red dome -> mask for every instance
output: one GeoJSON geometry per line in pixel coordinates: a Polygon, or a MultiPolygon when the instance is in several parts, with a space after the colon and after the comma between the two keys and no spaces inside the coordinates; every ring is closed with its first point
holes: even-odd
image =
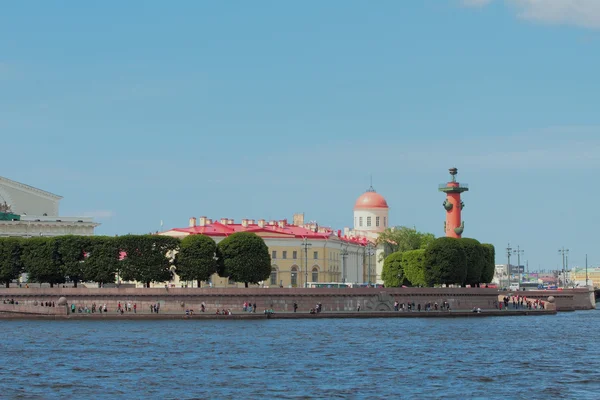
{"type": "Polygon", "coordinates": [[[387,203],[384,197],[377,193],[373,191],[367,191],[360,196],[357,200],[355,204],[354,209],[362,209],[383,208],[389,208],[387,203]]]}

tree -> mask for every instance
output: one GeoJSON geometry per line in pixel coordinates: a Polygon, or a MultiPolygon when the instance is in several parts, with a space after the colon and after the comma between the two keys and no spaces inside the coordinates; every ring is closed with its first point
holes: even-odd
{"type": "Polygon", "coordinates": [[[89,238],[86,248],[86,257],[83,266],[84,275],[88,281],[96,282],[101,286],[105,283],[114,283],[116,273],[119,269],[120,263],[119,257],[120,253],[119,241],[116,237],[102,236],[93,236],[89,238]]]}
{"type": "Polygon", "coordinates": [[[53,288],[55,284],[66,283],[65,274],[60,262],[56,241],[54,238],[42,237],[34,237],[23,241],[23,251],[22,258],[24,270],[28,275],[28,279],[32,282],[47,283],[53,288]]]}
{"type": "Polygon", "coordinates": [[[382,256],[385,257],[392,253],[420,249],[425,249],[429,244],[435,240],[435,236],[430,233],[420,232],[413,228],[402,226],[388,228],[380,234],[377,240],[377,245],[384,245],[384,251],[382,256]]]}
{"type": "Polygon", "coordinates": [[[434,240],[425,251],[425,279],[428,286],[432,286],[436,284],[462,284],[466,277],[467,272],[466,261],[466,255],[459,239],[447,237],[442,237],[434,240]]]}
{"type": "Polygon", "coordinates": [[[189,235],[182,240],[180,247],[175,259],[176,270],[181,280],[197,280],[200,288],[200,281],[207,281],[212,274],[216,273],[218,269],[217,254],[217,246],[214,240],[208,236],[200,235],[189,235]]]}
{"type": "Polygon", "coordinates": [[[480,282],[485,283],[490,283],[493,279],[495,271],[495,249],[493,245],[485,243],[481,245],[484,250],[485,257],[485,261],[480,280],[480,282]]]}
{"type": "Polygon", "coordinates": [[[409,282],[406,278],[402,263],[402,252],[397,252],[391,254],[385,258],[382,270],[381,277],[386,287],[398,287],[409,284],[409,282]]]}
{"type": "Polygon", "coordinates": [[[405,276],[412,286],[427,286],[427,282],[425,279],[425,249],[415,249],[417,250],[412,250],[402,253],[402,263],[405,276]]]}
{"type": "Polygon", "coordinates": [[[218,244],[218,248],[222,259],[222,264],[219,268],[219,275],[222,277],[228,277],[237,282],[244,282],[246,288],[251,283],[257,283],[266,279],[271,275],[271,261],[268,248],[262,238],[255,234],[250,232],[237,232],[227,237],[218,244]]]}
{"type": "Polygon", "coordinates": [[[0,283],[4,283],[8,289],[11,282],[19,277],[23,270],[23,264],[21,258],[23,246],[23,239],[10,237],[0,239],[0,283]]]}
{"type": "Polygon", "coordinates": [[[477,286],[481,283],[481,276],[486,260],[486,251],[480,243],[479,241],[471,238],[463,238],[459,240],[465,251],[467,267],[467,272],[465,280],[462,284],[469,285],[472,287],[477,286]]]}
{"type": "Polygon", "coordinates": [[[89,241],[89,237],[74,235],[57,236],[54,239],[56,243],[58,255],[58,261],[69,280],[73,282],[74,287],[77,287],[78,282],[84,280],[84,273],[83,264],[85,257],[85,249],[89,241]]]}
{"type": "Polygon", "coordinates": [[[124,280],[143,282],[146,287],[150,287],[150,283],[155,282],[165,282],[172,279],[172,273],[171,269],[173,257],[173,253],[179,246],[179,239],[167,236],[153,235],[126,235],[118,238],[119,243],[122,251],[126,252],[126,256],[122,263],[121,275],[124,280]]]}

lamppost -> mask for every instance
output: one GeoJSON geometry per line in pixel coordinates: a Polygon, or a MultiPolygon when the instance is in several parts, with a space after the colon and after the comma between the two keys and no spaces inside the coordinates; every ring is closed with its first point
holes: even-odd
{"type": "Polygon", "coordinates": [[[372,250],[372,246],[370,242],[367,245],[367,249],[366,254],[368,258],[368,281],[369,287],[371,284],[371,260],[372,256],[376,253],[372,250]]]}
{"type": "Polygon", "coordinates": [[[586,288],[588,285],[588,258],[586,253],[586,288]]]}
{"type": "Polygon", "coordinates": [[[519,245],[518,245],[516,250],[513,250],[513,254],[516,254],[518,258],[518,266],[517,264],[518,272],[518,280],[520,286],[522,278],[521,273],[520,255],[524,253],[524,250],[521,250],[519,245]]]}
{"type": "Polygon", "coordinates": [[[342,257],[342,283],[346,283],[346,258],[348,254],[348,244],[346,243],[342,245],[342,249],[340,253],[342,257]]]}
{"type": "Polygon", "coordinates": [[[507,270],[507,289],[510,285],[510,259],[512,252],[513,249],[510,247],[510,243],[508,243],[508,245],[506,249],[507,259],[508,259],[507,270]]]}
{"type": "Polygon", "coordinates": [[[565,249],[563,246],[562,248],[558,250],[559,254],[563,255],[562,256],[563,279],[563,288],[567,287],[566,286],[566,261],[565,261],[567,256],[568,258],[569,249],[565,249]]]}
{"type": "Polygon", "coordinates": [[[305,277],[304,288],[309,287],[307,286],[308,280],[308,247],[312,246],[312,244],[308,243],[308,239],[305,237],[303,240],[303,244],[305,256],[305,277]]]}

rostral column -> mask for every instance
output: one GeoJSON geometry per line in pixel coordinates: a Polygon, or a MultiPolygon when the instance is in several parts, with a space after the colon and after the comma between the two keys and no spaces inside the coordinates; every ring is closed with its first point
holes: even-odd
{"type": "Polygon", "coordinates": [[[445,233],[447,237],[460,238],[464,230],[464,221],[461,220],[461,212],[464,207],[464,203],[461,200],[461,193],[469,190],[467,184],[461,184],[455,180],[458,172],[458,168],[450,168],[449,170],[452,180],[448,183],[439,185],[439,191],[446,193],[447,197],[443,204],[446,211],[446,221],[444,224],[445,233]]]}

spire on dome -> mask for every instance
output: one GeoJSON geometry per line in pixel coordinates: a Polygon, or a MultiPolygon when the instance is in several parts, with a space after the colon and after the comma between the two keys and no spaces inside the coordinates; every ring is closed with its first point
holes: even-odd
{"type": "Polygon", "coordinates": [[[376,192],[374,188],[373,187],[372,182],[373,184],[372,173],[370,176],[370,185],[369,190],[368,188],[366,192],[376,192]]]}

